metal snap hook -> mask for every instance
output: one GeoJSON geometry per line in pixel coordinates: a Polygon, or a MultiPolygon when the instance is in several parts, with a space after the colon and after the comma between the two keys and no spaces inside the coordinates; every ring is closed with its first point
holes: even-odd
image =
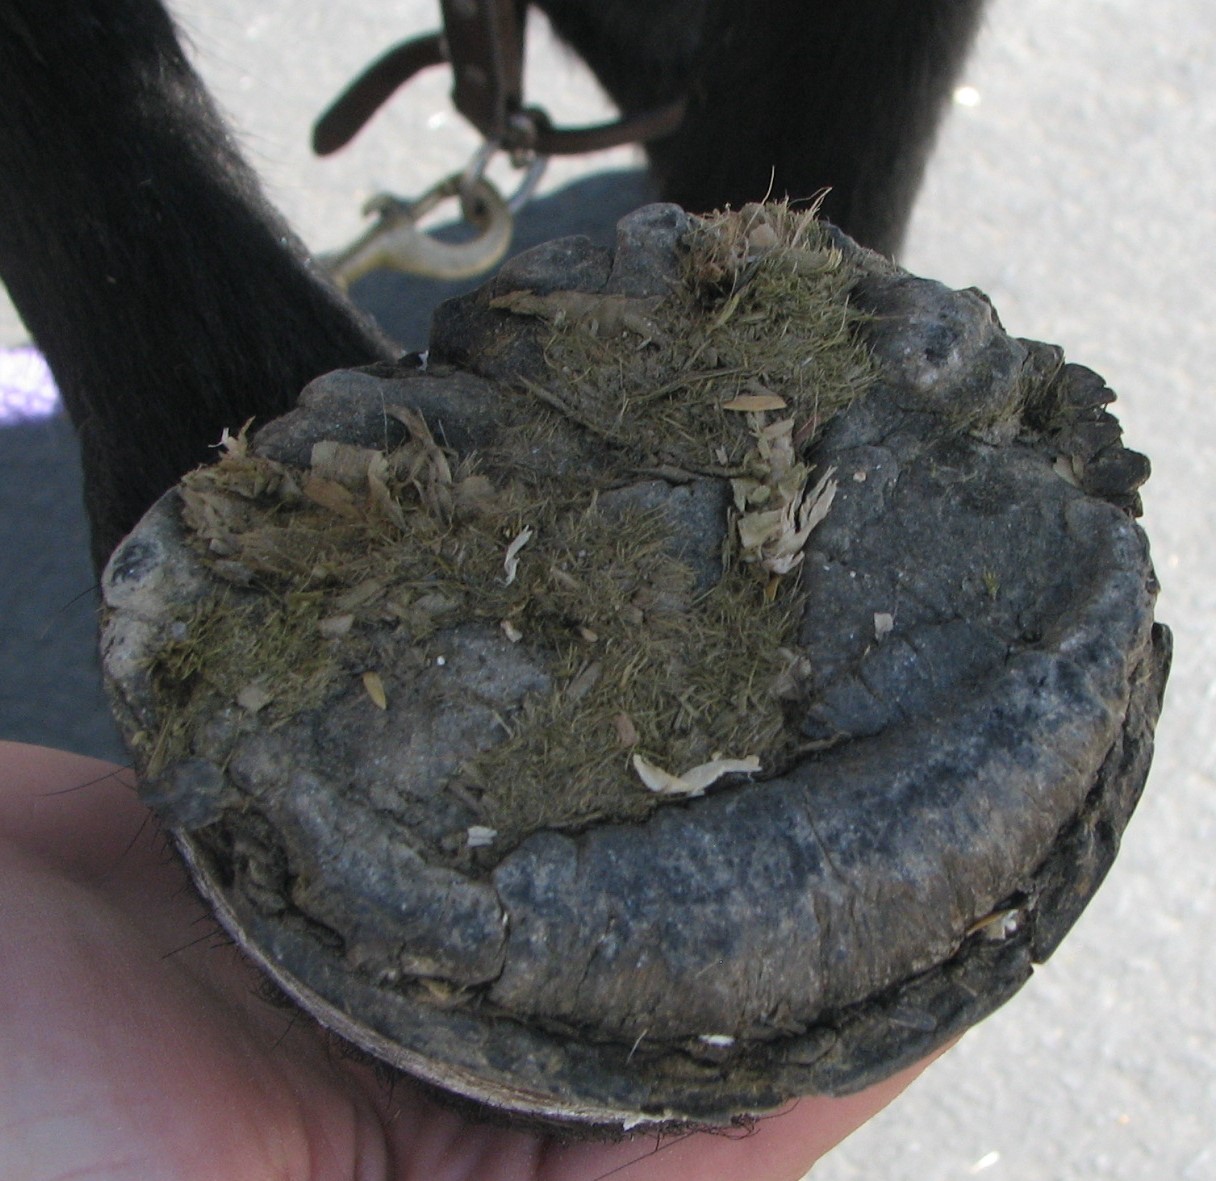
{"type": "MultiPolygon", "coordinates": [[[[549,157],[525,148],[507,150],[513,165],[524,173],[514,193],[505,199],[507,207],[512,215],[518,214],[532,197],[548,165],[549,157]]],[[[462,205],[466,218],[473,220],[472,206],[476,187],[481,182],[486,182],[486,172],[491,161],[497,152],[505,150],[501,144],[489,140],[475,152],[461,176],[461,195],[462,205]]]]}
{"type": "Polygon", "coordinates": [[[509,248],[513,233],[513,216],[508,204],[490,181],[479,175],[470,177],[467,171],[449,176],[413,202],[384,191],[373,196],[364,207],[364,215],[375,214],[378,220],[346,249],[319,258],[336,284],[344,289],[374,270],[383,269],[441,279],[459,279],[477,277],[501,261],[509,248]],[[478,231],[477,237],[465,242],[446,242],[423,230],[418,223],[445,200],[459,199],[464,218],[478,231]]]}

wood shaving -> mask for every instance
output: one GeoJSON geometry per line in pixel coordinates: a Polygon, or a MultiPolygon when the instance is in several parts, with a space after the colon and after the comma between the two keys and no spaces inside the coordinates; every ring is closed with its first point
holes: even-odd
{"type": "Polygon", "coordinates": [[[629,749],[637,745],[639,741],[639,734],[633,721],[627,713],[622,712],[614,716],[613,723],[620,746],[625,749],[629,749]]]}
{"type": "Polygon", "coordinates": [[[701,795],[714,783],[725,775],[753,773],[760,770],[760,760],[756,755],[741,759],[729,759],[719,758],[697,765],[676,776],[650,763],[637,753],[631,759],[636,772],[648,789],[658,794],[691,798],[701,795]]]}
{"type": "Polygon", "coordinates": [[[737,412],[752,412],[777,411],[786,409],[788,403],[781,396],[771,393],[742,394],[723,404],[721,409],[737,412]]]}
{"type": "Polygon", "coordinates": [[[662,301],[661,297],[631,297],[617,294],[603,295],[574,291],[557,291],[543,295],[530,291],[513,291],[494,298],[489,306],[516,314],[534,316],[559,326],[570,323],[599,338],[611,338],[629,331],[647,340],[666,344],[667,338],[652,317],[662,301]]]}
{"type": "Polygon", "coordinates": [[[274,699],[274,695],[265,685],[258,682],[253,682],[238,692],[236,696],[237,704],[250,713],[256,714],[274,699]]]}
{"type": "Polygon", "coordinates": [[[383,453],[370,448],[360,447],[332,440],[320,440],[312,446],[309,467],[315,477],[336,482],[353,492],[367,489],[369,466],[378,456],[383,463],[383,453]]]}
{"type": "Polygon", "coordinates": [[[387,697],[383,681],[379,674],[373,671],[367,671],[362,674],[362,682],[369,697],[379,710],[387,710],[387,697]]]}
{"type": "Polygon", "coordinates": [[[809,489],[809,469],[798,460],[793,441],[794,423],[792,417],[765,424],[758,414],[752,423],[756,446],[753,477],[740,477],[731,481],[737,517],[736,528],[743,561],[753,563],[774,576],[784,576],[801,563],[805,545],[812,531],[824,520],[836,494],[835,468],[831,468],[809,489]]]}
{"type": "Polygon", "coordinates": [[[533,537],[533,531],[531,527],[525,527],[516,536],[508,546],[504,561],[505,585],[511,585],[517,576],[519,563],[518,554],[533,537]]]}
{"type": "Polygon", "coordinates": [[[331,640],[338,639],[349,633],[354,623],[354,615],[350,613],[344,613],[329,616],[320,620],[318,624],[318,631],[323,638],[331,640]]]}

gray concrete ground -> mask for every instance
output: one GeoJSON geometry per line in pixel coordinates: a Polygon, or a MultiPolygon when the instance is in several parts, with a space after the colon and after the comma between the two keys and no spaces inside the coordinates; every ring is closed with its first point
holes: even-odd
{"type": "MultiPolygon", "coordinates": [[[[1150,783],[1110,879],[1064,946],[1015,1000],[969,1035],[906,1095],[815,1169],[818,1181],[953,1181],[977,1176],[1014,1181],[1214,1181],[1216,1174],[1216,715],[1216,402],[1210,385],[1216,370],[1216,9],[1202,0],[997,0],[941,141],[903,262],[920,273],[988,292],[1012,332],[1055,342],[1109,379],[1131,444],[1153,456],[1156,474],[1146,491],[1146,521],[1164,588],[1159,615],[1175,629],[1177,655],[1150,783]]],[[[192,35],[198,58],[277,200],[316,249],[331,248],[357,231],[360,200],[379,186],[415,193],[466,159],[476,143],[449,108],[441,75],[417,81],[339,160],[316,163],[305,150],[308,120],[350,75],[384,45],[435,20],[430,0],[244,0],[181,0],[175,7],[192,35]]],[[[93,685],[88,644],[92,608],[68,433],[54,423],[0,431],[0,733],[102,753],[113,750],[93,685]]],[[[539,206],[531,233],[546,237],[578,225],[603,227],[640,192],[636,176],[618,175],[539,206]]],[[[593,87],[560,50],[541,45],[533,89],[564,121],[580,121],[603,109],[593,87]]],[[[407,344],[419,343],[423,317],[440,293],[414,284],[362,292],[385,316],[390,299],[414,304],[411,314],[393,311],[392,328],[407,344]]],[[[637,163],[620,152],[565,166],[549,185],[637,163]]],[[[0,306],[0,346],[24,339],[10,308],[0,306]]]]}

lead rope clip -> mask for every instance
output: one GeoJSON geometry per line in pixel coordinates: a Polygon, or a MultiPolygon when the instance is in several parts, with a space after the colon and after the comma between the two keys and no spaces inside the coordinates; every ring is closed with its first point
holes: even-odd
{"type": "Polygon", "coordinates": [[[337,285],[344,290],[360,278],[381,269],[439,279],[453,280],[477,277],[499,263],[508,251],[514,232],[514,215],[527,203],[542,177],[548,157],[527,154],[517,162],[525,173],[514,195],[505,199],[484,173],[498,148],[490,143],[479,149],[465,169],[446,178],[413,201],[387,192],[376,193],[363,207],[364,216],[376,216],[376,221],[346,248],[319,259],[337,285]],[[447,241],[423,229],[420,223],[447,200],[458,200],[463,220],[475,231],[475,236],[463,241],[447,241]]]}

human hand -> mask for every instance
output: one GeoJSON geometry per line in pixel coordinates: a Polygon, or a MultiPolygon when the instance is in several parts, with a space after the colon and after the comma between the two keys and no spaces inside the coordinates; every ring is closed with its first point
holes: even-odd
{"type": "Polygon", "coordinates": [[[137,801],[130,774],[108,764],[42,748],[0,742],[0,1177],[36,1181],[67,1177],[128,1181],[590,1181],[610,1176],[625,1181],[796,1181],[813,1162],[896,1096],[925,1064],[849,1098],[807,1098],[745,1132],[568,1144],[546,1137],[466,1121],[402,1079],[388,1086],[367,1063],[343,1056],[336,1040],[300,1014],[273,1007],[258,995],[258,975],[228,942],[194,894],[150,813],[137,801]]]}

